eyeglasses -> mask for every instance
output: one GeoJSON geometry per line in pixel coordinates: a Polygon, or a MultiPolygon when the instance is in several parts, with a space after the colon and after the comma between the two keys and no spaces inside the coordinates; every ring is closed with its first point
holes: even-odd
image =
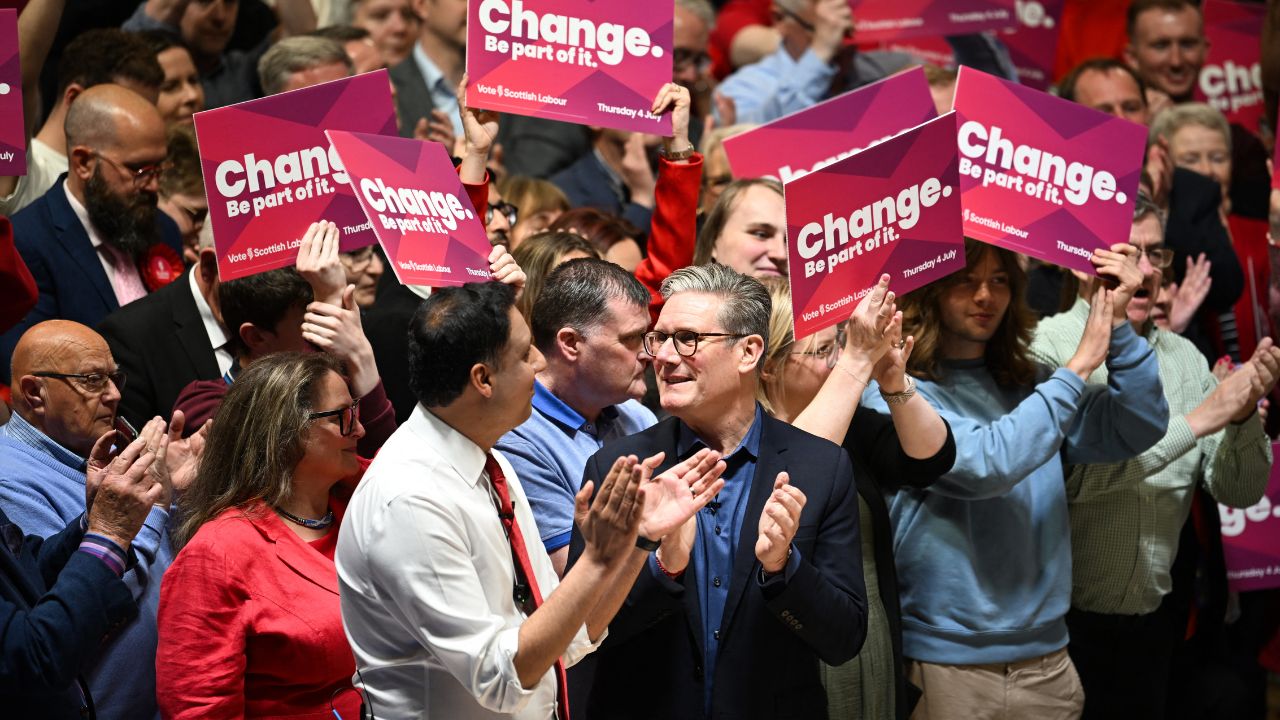
{"type": "Polygon", "coordinates": [[[173,197],[166,198],[172,205],[185,213],[189,218],[193,226],[200,227],[206,221],[208,213],[208,207],[198,208],[193,208],[179,202],[173,197]]]}
{"type": "Polygon", "coordinates": [[[508,221],[511,226],[516,225],[518,218],[518,208],[514,205],[504,201],[496,203],[489,203],[486,210],[485,221],[486,225],[492,222],[495,211],[504,216],[508,221]]]}
{"type": "Polygon", "coordinates": [[[676,47],[672,52],[673,71],[678,72],[685,71],[691,67],[695,68],[699,74],[704,73],[711,68],[712,61],[708,53],[704,51],[697,51],[686,48],[676,47]]]}
{"type": "Polygon", "coordinates": [[[337,416],[341,436],[345,437],[351,434],[354,430],[358,414],[358,408],[360,400],[356,398],[350,406],[344,407],[339,409],[309,414],[307,420],[313,420],[328,417],[337,416]]]}
{"type": "Polygon", "coordinates": [[[670,334],[659,331],[649,331],[643,337],[643,344],[645,352],[651,356],[656,356],[661,347],[671,338],[674,348],[679,355],[686,357],[692,357],[697,351],[699,342],[704,339],[713,338],[742,338],[748,336],[744,334],[718,333],[701,333],[689,330],[679,330],[670,334]]]}
{"type": "Polygon", "coordinates": [[[374,246],[371,245],[364,248],[347,253],[341,253],[340,257],[351,273],[362,273],[369,267],[373,260],[375,255],[374,246]]]}
{"type": "Polygon", "coordinates": [[[94,372],[90,373],[62,373],[47,371],[32,372],[32,376],[68,380],[76,380],[85,391],[91,394],[103,393],[106,389],[108,381],[115,385],[117,391],[123,391],[127,377],[124,371],[118,369],[109,373],[94,372]]]}
{"type": "Polygon", "coordinates": [[[1165,270],[1172,266],[1174,255],[1174,251],[1166,248],[1146,248],[1139,246],[1134,246],[1138,248],[1140,255],[1146,255],[1149,263],[1154,267],[1161,270],[1165,270]]]}
{"type": "Polygon", "coordinates": [[[834,369],[840,354],[840,343],[833,341],[814,350],[802,351],[791,351],[791,355],[815,357],[819,357],[823,358],[828,369],[834,369]]]}
{"type": "Polygon", "coordinates": [[[93,151],[94,156],[107,161],[130,177],[135,187],[141,187],[147,184],[153,178],[158,181],[163,174],[172,169],[173,163],[166,161],[142,165],[138,167],[132,167],[122,163],[98,151],[93,151]]]}
{"type": "Polygon", "coordinates": [[[802,18],[794,12],[785,8],[775,5],[782,15],[791,19],[805,31],[812,34],[816,32],[816,26],[812,23],[802,18]]]}

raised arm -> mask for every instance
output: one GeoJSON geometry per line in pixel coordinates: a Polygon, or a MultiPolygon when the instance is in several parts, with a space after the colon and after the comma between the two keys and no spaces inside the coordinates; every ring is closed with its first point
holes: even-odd
{"type": "MultiPolygon", "coordinates": [[[[655,192],[655,207],[651,218],[646,257],[636,266],[635,275],[651,293],[650,314],[655,320],[662,304],[659,289],[662,281],[674,271],[692,264],[696,239],[697,213],[702,167],[702,156],[694,152],[687,157],[677,160],[660,159],[655,192]]],[[[672,112],[673,135],[662,140],[665,154],[680,153],[693,148],[688,136],[690,117],[690,96],[687,89],[672,82],[663,87],[654,102],[653,113],[672,112]]]]}

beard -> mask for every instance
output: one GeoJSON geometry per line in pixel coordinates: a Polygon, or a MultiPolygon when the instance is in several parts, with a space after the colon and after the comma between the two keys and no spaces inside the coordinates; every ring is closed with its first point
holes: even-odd
{"type": "Polygon", "coordinates": [[[85,185],[85,207],[89,220],[104,242],[124,252],[135,261],[140,260],[150,247],[161,240],[156,218],[158,197],[155,193],[139,190],[134,195],[122,197],[114,193],[101,176],[99,166],[85,185]]]}

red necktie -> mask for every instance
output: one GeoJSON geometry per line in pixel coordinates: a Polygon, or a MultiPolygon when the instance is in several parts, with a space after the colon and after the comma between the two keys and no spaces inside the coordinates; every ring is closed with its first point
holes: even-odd
{"type": "MultiPolygon", "coordinates": [[[[491,452],[486,454],[485,468],[498,499],[498,513],[509,541],[516,564],[517,582],[522,580],[528,585],[532,598],[532,604],[535,610],[542,604],[543,599],[531,564],[520,528],[516,521],[505,475],[491,452]]],[[[554,666],[557,684],[557,693],[556,716],[559,720],[569,720],[566,670],[562,661],[558,659],[554,666]]]]}

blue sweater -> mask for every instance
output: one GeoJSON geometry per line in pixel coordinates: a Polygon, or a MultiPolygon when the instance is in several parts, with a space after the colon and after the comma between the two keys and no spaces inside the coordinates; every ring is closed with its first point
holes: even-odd
{"type": "MultiPolygon", "coordinates": [[[[158,718],[155,682],[156,623],[161,575],[173,560],[167,529],[169,512],[154,507],[131,545],[138,562],[122,577],[138,605],[138,615],[105,643],[101,653],[86,672],[98,717],[104,720],[158,718]]],[[[85,459],[63,447],[15,414],[7,425],[0,426],[0,509],[26,533],[47,538],[58,533],[85,511],[85,459]]]]}
{"type": "MultiPolygon", "coordinates": [[[[895,554],[900,580],[904,654],[911,659],[940,664],[1008,663],[1037,657],[1063,648],[1069,639],[1064,618],[1071,599],[1071,549],[1063,464],[1116,462],[1139,454],[1161,439],[1167,426],[1168,414],[1152,349],[1126,323],[1112,331],[1107,385],[1086,385],[1069,370],[1043,368],[1042,381],[1033,387],[1000,387],[980,360],[948,362],[942,382],[918,382],[919,391],[951,425],[957,445],[953,469],[928,489],[905,488],[889,499],[895,554]]],[[[883,412],[886,406],[877,391],[867,390],[862,403],[883,412]]]]}

